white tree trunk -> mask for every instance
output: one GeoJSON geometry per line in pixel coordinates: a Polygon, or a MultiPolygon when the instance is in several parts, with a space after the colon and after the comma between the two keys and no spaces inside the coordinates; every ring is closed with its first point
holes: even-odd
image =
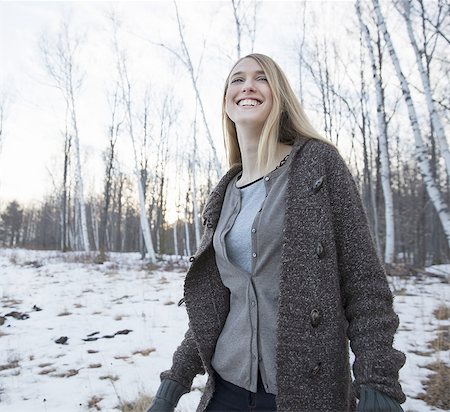
{"type": "Polygon", "coordinates": [[[371,61],[372,73],[376,89],[377,109],[377,119],[378,125],[381,162],[381,178],[385,208],[385,228],[386,232],[384,262],[387,263],[394,263],[395,232],[394,217],[394,208],[393,199],[390,181],[390,166],[387,139],[387,124],[384,110],[383,87],[381,79],[381,74],[378,73],[375,57],[368,27],[363,22],[358,1],[356,6],[358,19],[365,38],[371,61]]]}
{"type": "Polygon", "coordinates": [[[114,44],[117,60],[117,67],[119,76],[120,86],[128,124],[129,134],[132,144],[135,164],[134,171],[136,178],[139,198],[140,214],[140,223],[145,245],[149,256],[149,263],[156,263],[156,258],[152,241],[149,223],[146,214],[145,199],[141,176],[139,168],[139,163],[136,149],[136,145],[133,127],[133,123],[131,105],[131,86],[128,75],[125,56],[119,47],[117,36],[117,22],[114,18],[112,19],[114,39],[114,44]]]}
{"type": "Polygon", "coordinates": [[[179,253],[178,252],[177,232],[178,217],[178,213],[177,216],[177,218],[174,224],[173,229],[173,233],[174,251],[174,255],[178,257],[179,253]]]}
{"type": "Polygon", "coordinates": [[[89,252],[90,248],[89,241],[87,225],[86,211],[84,199],[84,190],[82,177],[81,170],[81,164],[78,131],[74,106],[73,97],[72,98],[72,105],[71,109],[74,132],[74,140],[76,161],[75,172],[76,193],[77,193],[80,210],[81,227],[82,237],[82,242],[85,252],[89,252]]]}
{"type": "Polygon", "coordinates": [[[185,236],[185,253],[187,256],[191,256],[190,239],[189,228],[187,218],[188,215],[187,210],[187,204],[186,207],[186,215],[184,220],[185,236]]]}
{"type": "Polygon", "coordinates": [[[409,38],[415,54],[416,60],[424,90],[425,97],[432,124],[439,144],[440,149],[446,165],[447,174],[450,178],[450,152],[449,147],[441,120],[436,108],[433,100],[429,76],[424,66],[414,33],[411,20],[411,2],[403,0],[402,2],[404,10],[402,14],[406,23],[409,38]]]}
{"type": "MultiPolygon", "coordinates": [[[[144,193],[141,180],[140,172],[138,168],[137,158],[135,153],[135,173],[137,181],[138,191],[139,195],[140,215],[140,222],[144,240],[145,246],[147,250],[149,257],[149,263],[156,263],[156,258],[151,237],[150,229],[148,220],[146,215],[146,211],[144,193]]],[[[134,139],[132,136],[133,146],[134,150],[135,142],[134,144],[134,139]]]]}
{"type": "Polygon", "coordinates": [[[416,111],[412,99],[408,83],[401,69],[400,63],[396,53],[382,14],[378,0],[372,0],[377,18],[377,23],[385,39],[392,61],[401,84],[402,93],[406,103],[409,117],[416,145],[416,154],[418,163],[425,185],[428,194],[432,203],[435,208],[440,220],[449,245],[450,247],[450,214],[441,194],[438,189],[432,175],[430,164],[428,157],[427,149],[424,144],[419,126],[416,111]]]}
{"type": "Polygon", "coordinates": [[[185,58],[181,58],[176,52],[175,54],[185,65],[189,72],[196,97],[198,105],[199,105],[209,144],[212,151],[213,158],[215,170],[216,174],[218,178],[222,175],[222,166],[219,160],[217,153],[216,146],[213,140],[211,132],[207,121],[206,116],[203,105],[198,86],[197,81],[198,76],[194,73],[194,69],[188,48],[184,38],[183,27],[180,18],[176,2],[174,2],[174,5],[176,12],[177,21],[180,38],[184,56],[185,58]]]}

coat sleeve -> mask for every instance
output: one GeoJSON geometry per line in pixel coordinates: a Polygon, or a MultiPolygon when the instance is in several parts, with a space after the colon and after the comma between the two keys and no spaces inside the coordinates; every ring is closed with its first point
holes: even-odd
{"type": "Polygon", "coordinates": [[[183,340],[174,353],[173,358],[172,367],[168,370],[162,372],[160,376],[161,380],[166,379],[171,379],[177,381],[189,390],[190,390],[194,378],[198,373],[205,374],[204,369],[193,334],[190,328],[189,328],[183,340]]]}
{"type": "Polygon", "coordinates": [[[384,269],[377,255],[368,225],[366,216],[355,181],[344,161],[335,149],[329,151],[327,179],[335,232],[341,292],[346,317],[348,321],[347,335],[355,358],[353,369],[355,380],[353,384],[356,395],[359,399],[362,384],[384,393],[402,403],[405,397],[398,379],[398,372],[405,362],[405,354],[393,348],[393,340],[400,320],[393,309],[393,297],[389,287],[384,269]]]}

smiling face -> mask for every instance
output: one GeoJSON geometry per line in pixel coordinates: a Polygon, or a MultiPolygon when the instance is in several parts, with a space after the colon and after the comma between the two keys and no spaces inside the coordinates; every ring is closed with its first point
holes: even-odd
{"type": "Polygon", "coordinates": [[[233,69],[230,75],[227,90],[225,97],[225,109],[228,116],[235,124],[236,128],[248,126],[262,128],[272,108],[273,100],[272,93],[265,74],[262,68],[258,62],[252,58],[243,58],[233,69]]]}

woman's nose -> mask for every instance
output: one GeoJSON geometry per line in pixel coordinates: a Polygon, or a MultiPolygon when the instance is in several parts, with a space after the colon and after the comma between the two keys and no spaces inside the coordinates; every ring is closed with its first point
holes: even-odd
{"type": "Polygon", "coordinates": [[[255,90],[253,81],[251,80],[246,80],[242,85],[242,92],[253,91],[255,90]]]}

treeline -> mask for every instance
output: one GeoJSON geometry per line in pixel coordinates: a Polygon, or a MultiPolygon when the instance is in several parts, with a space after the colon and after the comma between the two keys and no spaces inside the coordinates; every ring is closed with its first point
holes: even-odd
{"type": "MultiPolygon", "coordinates": [[[[416,168],[405,165],[394,180],[394,201],[397,206],[395,216],[397,231],[395,249],[398,263],[405,263],[418,266],[448,262],[450,257],[445,235],[434,210],[427,198],[425,187],[416,168]]],[[[68,213],[69,218],[66,243],[62,242],[61,219],[61,199],[57,197],[48,197],[41,205],[30,207],[21,205],[16,201],[10,202],[0,214],[0,245],[4,247],[15,247],[50,250],[82,250],[76,234],[79,221],[75,205],[70,206],[68,213]]],[[[118,191],[108,216],[106,235],[106,250],[117,252],[140,252],[144,256],[144,246],[141,232],[139,209],[133,198],[118,191]]],[[[157,226],[157,214],[164,215],[164,211],[153,210],[153,218],[149,220],[157,255],[167,254],[189,256],[196,249],[194,218],[191,208],[190,221],[165,222],[157,226]]],[[[375,216],[369,198],[371,194],[362,192],[362,197],[374,238],[381,256],[385,246],[384,219],[381,184],[379,177],[375,183],[376,203],[380,205],[375,216]]],[[[94,246],[94,250],[98,250],[101,219],[99,213],[105,200],[99,197],[88,199],[86,205],[90,244],[94,246]]],[[[447,200],[450,200],[448,181],[443,191],[447,200]]],[[[204,204],[206,197],[206,190],[200,204],[204,204]]],[[[358,181],[359,187],[364,188],[363,182],[358,181]]]]}
{"type": "MultiPolygon", "coordinates": [[[[62,238],[62,222],[61,199],[54,197],[49,197],[37,206],[24,206],[15,201],[9,202],[0,215],[0,247],[16,247],[43,250],[60,250],[64,251],[83,250],[77,235],[77,228],[80,224],[76,206],[72,205],[68,209],[66,240],[62,238]]],[[[105,240],[105,250],[101,253],[99,246],[101,219],[100,212],[105,201],[101,198],[89,198],[86,203],[89,242],[92,250],[98,251],[101,260],[101,254],[108,251],[115,252],[140,252],[143,258],[146,254],[141,231],[139,208],[131,198],[122,199],[118,198],[108,215],[105,240]]],[[[156,227],[156,219],[152,220],[151,229],[157,255],[168,254],[182,256],[190,256],[196,248],[195,228],[192,222],[193,216],[191,211],[191,221],[164,222],[156,227]]],[[[159,212],[155,209],[154,218],[159,212]]]]}

